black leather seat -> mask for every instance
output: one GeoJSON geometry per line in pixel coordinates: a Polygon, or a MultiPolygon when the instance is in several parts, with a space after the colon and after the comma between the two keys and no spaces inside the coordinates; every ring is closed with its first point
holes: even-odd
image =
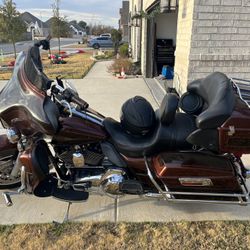
{"type": "Polygon", "coordinates": [[[104,121],[104,126],[111,137],[111,140],[118,151],[126,156],[131,157],[137,158],[142,157],[145,155],[150,155],[155,154],[164,150],[174,150],[178,149],[182,150],[189,149],[193,146],[186,141],[187,136],[191,133],[196,129],[195,122],[194,118],[188,114],[180,113],[176,114],[176,110],[178,105],[178,97],[176,96],[170,95],[165,97],[159,110],[157,111],[158,115],[157,123],[154,129],[151,133],[144,135],[140,135],[136,136],[132,134],[127,133],[122,127],[120,123],[111,118],[106,118],[104,121]]]}

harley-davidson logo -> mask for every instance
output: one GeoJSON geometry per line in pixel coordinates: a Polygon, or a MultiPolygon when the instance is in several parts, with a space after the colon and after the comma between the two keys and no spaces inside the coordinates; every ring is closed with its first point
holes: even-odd
{"type": "Polygon", "coordinates": [[[202,187],[207,186],[213,186],[212,180],[208,178],[202,178],[190,177],[188,178],[179,178],[180,184],[184,186],[204,186],[202,187]]]}

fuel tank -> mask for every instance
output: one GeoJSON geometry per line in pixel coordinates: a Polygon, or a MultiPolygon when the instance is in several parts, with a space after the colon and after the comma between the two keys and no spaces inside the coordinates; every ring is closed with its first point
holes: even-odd
{"type": "Polygon", "coordinates": [[[102,126],[98,124],[81,118],[75,117],[67,117],[65,118],[60,118],[60,125],[61,129],[59,131],[53,138],[53,142],[58,143],[78,144],[95,143],[103,140],[107,138],[107,134],[102,126]]]}

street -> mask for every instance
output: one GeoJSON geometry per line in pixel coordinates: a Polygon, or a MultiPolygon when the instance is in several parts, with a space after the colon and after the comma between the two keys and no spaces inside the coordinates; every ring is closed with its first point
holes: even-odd
{"type": "MultiPolygon", "coordinates": [[[[33,45],[34,41],[24,41],[20,42],[17,42],[16,45],[17,53],[19,53],[21,51],[26,50],[29,46],[33,45]]],[[[13,52],[13,46],[11,43],[3,44],[0,43],[0,51],[3,50],[3,54],[12,54],[13,52]]],[[[61,46],[63,46],[71,44],[77,44],[80,39],[78,38],[61,38],[61,46]]],[[[56,39],[51,39],[50,44],[51,48],[57,48],[58,46],[58,40],[56,39]]]]}

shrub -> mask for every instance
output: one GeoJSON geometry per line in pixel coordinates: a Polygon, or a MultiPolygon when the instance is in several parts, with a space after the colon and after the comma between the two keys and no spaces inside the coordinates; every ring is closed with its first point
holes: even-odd
{"type": "Polygon", "coordinates": [[[124,68],[125,73],[127,74],[131,74],[132,72],[132,65],[133,65],[130,59],[120,58],[119,59],[115,59],[113,63],[108,67],[109,72],[116,73],[120,73],[122,68],[124,68]]]}
{"type": "Polygon", "coordinates": [[[126,43],[122,45],[119,47],[119,52],[120,56],[124,58],[124,57],[128,57],[129,53],[129,45],[126,43]]]}
{"type": "Polygon", "coordinates": [[[100,60],[110,59],[114,57],[114,51],[100,51],[102,52],[94,56],[95,59],[100,60]]]}

